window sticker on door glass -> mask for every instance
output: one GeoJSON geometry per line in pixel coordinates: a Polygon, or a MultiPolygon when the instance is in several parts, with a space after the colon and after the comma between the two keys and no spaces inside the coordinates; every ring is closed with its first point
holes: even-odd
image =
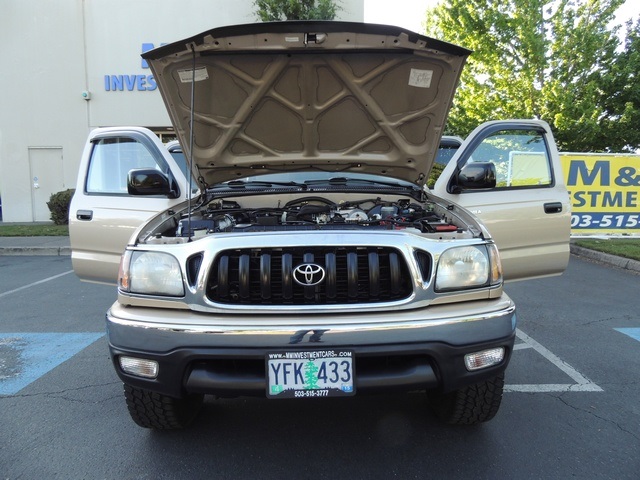
{"type": "Polygon", "coordinates": [[[208,79],[208,73],[206,67],[201,67],[194,70],[196,71],[190,69],[186,70],[182,70],[178,71],[179,78],[182,83],[190,83],[193,77],[196,82],[208,79]],[[195,76],[193,75],[195,72],[195,76]]]}
{"type": "Polygon", "coordinates": [[[409,85],[412,86],[422,88],[430,88],[433,75],[433,70],[426,70],[416,69],[412,68],[410,74],[409,81],[409,85]]]}

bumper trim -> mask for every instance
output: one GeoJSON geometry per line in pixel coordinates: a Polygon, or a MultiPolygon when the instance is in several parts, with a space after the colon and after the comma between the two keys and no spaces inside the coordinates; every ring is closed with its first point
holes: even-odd
{"type": "MultiPolygon", "coordinates": [[[[507,368],[515,339],[515,332],[509,335],[487,342],[456,346],[439,342],[354,346],[356,377],[356,391],[362,393],[384,391],[437,390],[446,392],[479,382],[499,374],[507,368]],[[505,358],[501,363],[481,370],[467,371],[463,358],[466,354],[496,347],[505,347],[505,358]]],[[[266,395],[265,357],[269,350],[250,348],[181,348],[165,354],[119,349],[110,344],[110,352],[115,369],[123,382],[138,387],[176,397],[192,393],[202,393],[226,397],[266,395]],[[160,366],[157,379],[146,379],[126,374],[118,366],[119,355],[136,356],[157,361],[160,366]]]]}
{"type": "MultiPolygon", "coordinates": [[[[359,372],[356,377],[356,392],[389,391],[396,390],[403,391],[434,388],[438,387],[438,379],[434,370],[426,358],[416,358],[406,365],[374,371],[359,372]]],[[[185,390],[190,393],[213,394],[224,396],[260,395],[266,391],[266,380],[264,375],[248,372],[232,374],[227,372],[223,369],[210,365],[202,365],[192,369],[185,383],[185,390]]]]}

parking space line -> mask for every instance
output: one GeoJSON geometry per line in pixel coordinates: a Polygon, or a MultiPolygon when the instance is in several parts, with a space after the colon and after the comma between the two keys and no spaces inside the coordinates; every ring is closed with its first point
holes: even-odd
{"type": "Polygon", "coordinates": [[[574,380],[574,384],[520,384],[505,385],[505,392],[565,392],[569,391],[592,392],[603,392],[601,388],[539,343],[517,328],[516,335],[528,347],[521,347],[517,349],[529,348],[533,349],[574,380]]]}
{"type": "Polygon", "coordinates": [[[640,341],[640,328],[615,328],[613,329],[628,336],[634,339],[635,340],[640,341]]]}
{"type": "Polygon", "coordinates": [[[21,390],[104,336],[104,332],[50,333],[30,333],[18,332],[16,333],[0,333],[0,396],[16,394],[21,390]]]}
{"type": "Polygon", "coordinates": [[[34,286],[56,279],[74,272],[71,270],[66,272],[32,283],[0,294],[0,298],[34,286]]]}
{"type": "Polygon", "coordinates": [[[583,385],[577,384],[531,384],[505,385],[504,390],[506,392],[540,393],[546,393],[577,392],[602,392],[603,390],[598,386],[592,383],[583,385]]]}

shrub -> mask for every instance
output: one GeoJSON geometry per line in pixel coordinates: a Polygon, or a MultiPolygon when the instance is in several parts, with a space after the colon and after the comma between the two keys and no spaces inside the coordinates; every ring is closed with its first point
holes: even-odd
{"type": "Polygon", "coordinates": [[[69,206],[75,189],[69,189],[52,194],[47,205],[51,213],[51,218],[56,225],[64,225],[68,224],[69,206]]]}
{"type": "Polygon", "coordinates": [[[444,169],[445,165],[434,163],[434,164],[431,170],[427,184],[428,188],[433,188],[437,180],[441,174],[444,169]]]}

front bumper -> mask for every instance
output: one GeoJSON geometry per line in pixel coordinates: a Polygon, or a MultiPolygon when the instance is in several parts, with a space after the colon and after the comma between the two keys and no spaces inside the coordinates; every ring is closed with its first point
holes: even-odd
{"type": "Polygon", "coordinates": [[[204,314],[190,311],[124,306],[116,302],[107,313],[107,330],[111,354],[118,376],[128,384],[176,397],[191,393],[202,393],[223,396],[264,395],[266,390],[265,355],[271,351],[349,348],[356,354],[356,391],[437,389],[446,392],[495,376],[506,369],[514,343],[516,323],[515,305],[505,294],[498,299],[434,306],[417,310],[356,314],[249,316],[204,314]],[[464,354],[500,346],[505,348],[505,358],[500,364],[470,373],[464,365],[464,354]],[[130,375],[121,370],[117,358],[124,355],[158,361],[159,373],[156,379],[146,379],[130,375]]]}

